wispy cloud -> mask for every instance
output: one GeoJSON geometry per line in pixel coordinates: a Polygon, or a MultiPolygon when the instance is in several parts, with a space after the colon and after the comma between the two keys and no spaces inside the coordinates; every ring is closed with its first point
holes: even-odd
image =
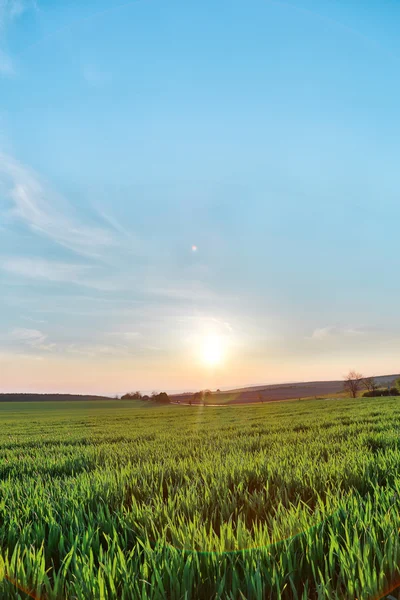
{"type": "Polygon", "coordinates": [[[34,279],[45,279],[49,281],[60,282],[69,282],[78,281],[86,275],[89,267],[84,266],[46,260],[37,258],[4,257],[0,259],[0,268],[10,273],[34,279]]]}
{"type": "Polygon", "coordinates": [[[38,175],[12,158],[4,154],[0,154],[0,188],[11,204],[11,212],[14,217],[26,223],[31,230],[48,238],[80,255],[91,257],[98,257],[114,243],[112,232],[103,228],[82,224],[67,201],[58,194],[40,179],[38,175]]]}
{"type": "Polygon", "coordinates": [[[30,4],[33,5],[33,3],[23,2],[20,0],[0,0],[0,75],[12,75],[15,71],[12,59],[7,49],[7,30],[14,20],[15,20],[27,9],[30,4]]]}
{"type": "Polygon", "coordinates": [[[141,349],[146,350],[157,352],[157,351],[161,351],[161,348],[159,346],[145,345],[141,347],[141,349]]]}
{"type": "Polygon", "coordinates": [[[46,323],[47,321],[43,319],[37,319],[27,316],[21,316],[21,319],[34,323],[39,324],[46,323]]]}
{"type": "Polygon", "coordinates": [[[122,345],[90,344],[89,345],[81,344],[70,344],[65,349],[66,354],[73,354],[81,356],[85,356],[90,358],[99,357],[122,357],[132,355],[132,350],[126,346],[122,345]]]}
{"type": "Polygon", "coordinates": [[[212,299],[216,296],[210,290],[203,287],[199,282],[195,281],[184,285],[176,286],[172,285],[168,286],[149,288],[147,293],[157,296],[186,301],[187,300],[193,301],[198,300],[207,300],[212,299]]]}
{"type": "Polygon", "coordinates": [[[310,338],[314,340],[323,340],[334,337],[343,336],[354,336],[362,335],[366,332],[361,329],[353,327],[325,326],[327,327],[316,328],[313,332],[310,338]]]}
{"type": "Polygon", "coordinates": [[[55,343],[47,343],[48,336],[41,331],[36,329],[22,328],[16,328],[10,332],[10,339],[15,341],[20,342],[38,350],[42,350],[49,351],[55,348],[55,343]]]}
{"type": "Polygon", "coordinates": [[[6,361],[10,360],[15,361],[16,357],[20,360],[33,361],[31,360],[39,361],[43,361],[44,357],[40,354],[36,354],[20,352],[4,352],[0,351],[0,361],[6,361]]]}
{"type": "Polygon", "coordinates": [[[18,327],[0,336],[0,344],[7,346],[9,354],[16,354],[19,356],[21,352],[30,352],[34,355],[39,355],[43,352],[47,353],[51,352],[58,356],[76,355],[94,358],[95,357],[126,357],[139,354],[142,348],[138,344],[133,345],[126,339],[120,336],[120,340],[113,343],[109,343],[105,341],[108,335],[104,333],[99,333],[97,340],[87,339],[72,343],[67,339],[60,338],[56,343],[49,339],[49,335],[41,330],[33,328],[18,327]]]}
{"type": "Polygon", "coordinates": [[[19,257],[0,257],[0,269],[14,275],[20,276],[36,280],[43,280],[51,282],[63,282],[82,286],[102,291],[115,291],[118,287],[118,283],[106,278],[101,278],[97,272],[96,267],[68,263],[37,258],[19,257]]]}
{"type": "Polygon", "coordinates": [[[126,341],[130,341],[135,340],[142,335],[141,334],[141,333],[137,331],[114,331],[116,332],[111,332],[107,335],[113,336],[117,336],[117,337],[125,339],[126,341]]]}
{"type": "MultiPolygon", "coordinates": [[[[173,253],[169,254],[155,238],[143,243],[132,228],[127,227],[107,211],[100,211],[98,205],[91,205],[90,218],[86,210],[81,212],[59,194],[35,172],[8,155],[0,153],[0,217],[4,218],[7,230],[18,234],[22,231],[25,237],[33,246],[32,254],[24,244],[26,254],[0,255],[0,270],[7,275],[1,279],[12,287],[31,282],[35,284],[33,297],[26,295],[16,300],[22,310],[31,313],[41,292],[36,291],[46,285],[46,296],[34,310],[39,315],[56,312],[66,313],[69,320],[86,316],[96,320],[102,325],[101,317],[106,316],[112,334],[97,329],[88,336],[84,334],[85,326],[81,322],[74,338],[68,337],[69,332],[50,331],[50,339],[32,323],[32,329],[20,328],[13,331],[12,336],[1,338],[17,352],[28,351],[38,354],[43,351],[52,351],[56,356],[75,355],[91,357],[122,357],[137,356],[146,351],[159,351],[160,328],[167,335],[176,330],[178,317],[187,313],[188,302],[192,311],[196,305],[222,302],[190,268],[182,269],[173,253]],[[92,288],[93,299],[85,303],[84,288],[92,288]],[[54,260],[47,253],[48,241],[55,245],[54,260]],[[112,297],[113,305],[100,305],[112,297]],[[40,252],[43,245],[46,249],[46,255],[40,252]],[[49,241],[37,240],[37,235],[49,241]],[[70,290],[73,285],[83,288],[70,290]],[[36,234],[26,236],[27,230],[36,234]],[[54,290],[58,295],[54,301],[54,290]]],[[[225,336],[232,331],[230,324],[224,320],[220,326],[225,336]]],[[[186,339],[188,332],[180,326],[180,335],[186,339]]]]}

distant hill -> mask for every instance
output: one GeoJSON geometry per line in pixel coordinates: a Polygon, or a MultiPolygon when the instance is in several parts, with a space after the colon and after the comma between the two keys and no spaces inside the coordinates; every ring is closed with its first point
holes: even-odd
{"type": "MultiPolygon", "coordinates": [[[[318,389],[322,387],[328,387],[332,389],[343,388],[343,380],[331,380],[326,381],[296,382],[251,386],[226,390],[227,393],[238,392],[253,392],[267,390],[281,390],[282,388],[289,389],[299,389],[304,386],[311,389],[318,389]]],[[[400,377],[400,374],[395,374],[391,375],[373,376],[379,386],[390,384],[395,380],[400,377]]]]}
{"type": "MultiPolygon", "coordinates": [[[[236,404],[258,402],[270,402],[282,400],[296,399],[326,396],[331,394],[335,395],[343,392],[343,380],[335,380],[331,381],[319,381],[275,384],[260,386],[252,386],[213,393],[211,398],[207,400],[207,403],[222,404],[236,404]]],[[[400,375],[393,374],[374,377],[379,386],[386,386],[392,384],[400,375]]],[[[187,403],[190,399],[187,394],[174,394],[169,396],[173,402],[187,403]]]]}
{"type": "Polygon", "coordinates": [[[88,401],[111,400],[112,398],[103,396],[89,395],[65,394],[49,394],[27,393],[0,393],[0,402],[30,402],[49,401],[53,402],[74,401],[88,401]]]}

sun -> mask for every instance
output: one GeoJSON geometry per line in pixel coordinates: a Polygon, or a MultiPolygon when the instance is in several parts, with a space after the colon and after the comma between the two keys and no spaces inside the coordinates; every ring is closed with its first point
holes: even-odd
{"type": "Polygon", "coordinates": [[[224,357],[224,347],[223,342],[221,337],[216,335],[209,335],[205,337],[201,344],[201,356],[202,360],[206,365],[211,366],[216,366],[222,362],[224,357]]]}

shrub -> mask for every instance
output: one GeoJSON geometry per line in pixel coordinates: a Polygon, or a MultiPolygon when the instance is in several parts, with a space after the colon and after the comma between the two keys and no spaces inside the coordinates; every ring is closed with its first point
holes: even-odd
{"type": "Polygon", "coordinates": [[[400,394],[399,390],[395,387],[391,387],[389,391],[387,388],[364,392],[363,397],[378,397],[391,396],[395,396],[400,395],[400,394]]]}

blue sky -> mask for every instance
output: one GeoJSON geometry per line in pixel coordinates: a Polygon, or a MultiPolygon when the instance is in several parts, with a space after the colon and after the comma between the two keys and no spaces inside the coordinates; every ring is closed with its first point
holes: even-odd
{"type": "Polygon", "coordinates": [[[0,389],[116,393],[132,389],[191,389],[296,380],[339,378],[351,367],[368,374],[398,372],[400,333],[398,264],[400,123],[398,118],[400,47],[400,5],[394,2],[280,1],[158,2],[0,2],[0,389]],[[221,361],[211,365],[203,356],[210,338],[220,347],[221,361]]]}

